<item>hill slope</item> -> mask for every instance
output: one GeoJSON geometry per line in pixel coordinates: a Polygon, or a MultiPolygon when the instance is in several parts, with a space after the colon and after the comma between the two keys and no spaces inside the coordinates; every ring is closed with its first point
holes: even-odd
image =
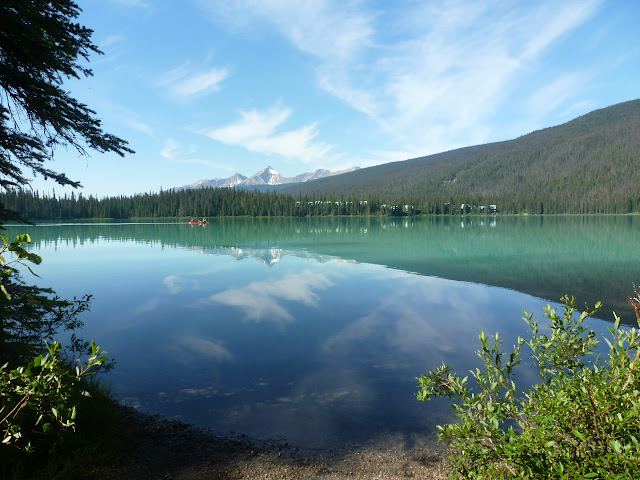
{"type": "Polygon", "coordinates": [[[537,131],[513,140],[459,149],[433,155],[361,169],[338,177],[323,179],[281,190],[292,195],[312,193],[367,196],[376,193],[387,200],[437,206],[442,210],[447,203],[458,206],[462,203],[479,204],[497,204],[502,212],[561,213],[624,212],[637,210],[640,197],[640,100],[634,100],[591,112],[562,125],[537,131]]]}

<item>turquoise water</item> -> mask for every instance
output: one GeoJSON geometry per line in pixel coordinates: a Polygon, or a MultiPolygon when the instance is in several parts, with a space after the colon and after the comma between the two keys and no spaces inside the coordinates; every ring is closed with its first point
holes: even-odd
{"type": "MultiPolygon", "coordinates": [[[[91,311],[83,315],[83,337],[96,339],[118,362],[108,379],[119,400],[149,411],[224,431],[229,430],[262,438],[274,438],[301,446],[322,447],[366,442],[388,433],[433,435],[435,425],[453,419],[446,401],[417,403],[415,377],[445,360],[462,373],[479,365],[475,354],[478,332],[500,332],[509,346],[524,332],[523,309],[542,317],[542,307],[568,292],[591,304],[600,299],[605,305],[600,317],[608,321],[614,308],[628,324],[634,319],[623,298],[640,272],[640,218],[612,217],[537,217],[357,219],[219,219],[204,227],[173,223],[137,223],[43,224],[32,227],[10,227],[9,235],[27,231],[34,241],[31,250],[45,257],[31,282],[53,287],[63,298],[93,294],[91,311]]],[[[534,380],[533,373],[524,366],[523,381],[534,380]]],[[[593,320],[599,330],[605,322],[593,320]]]]}

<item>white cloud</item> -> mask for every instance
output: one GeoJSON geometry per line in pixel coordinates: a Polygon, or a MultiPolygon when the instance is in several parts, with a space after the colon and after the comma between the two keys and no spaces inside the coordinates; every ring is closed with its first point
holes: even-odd
{"type": "Polygon", "coordinates": [[[271,155],[277,155],[307,163],[321,159],[328,154],[332,146],[314,140],[317,135],[316,124],[306,125],[298,129],[281,132],[276,131],[285,123],[292,113],[292,109],[276,107],[263,112],[253,110],[246,112],[241,112],[241,120],[226,126],[201,132],[210,138],[231,146],[241,146],[250,151],[271,155]]]}
{"type": "Polygon", "coordinates": [[[189,67],[189,62],[186,63],[169,71],[163,75],[163,78],[159,81],[160,85],[168,86],[171,92],[178,97],[190,97],[207,94],[219,90],[221,83],[230,76],[230,71],[226,68],[210,68],[194,72],[189,67]]]}
{"type": "Polygon", "coordinates": [[[132,7],[150,8],[151,4],[148,2],[141,0],[111,0],[112,2],[122,6],[131,8],[132,7]]]}
{"type": "Polygon", "coordinates": [[[183,148],[177,141],[172,138],[168,138],[165,142],[164,146],[159,154],[166,159],[175,159],[182,156],[186,156],[195,153],[196,149],[193,145],[188,148],[183,148]]]}
{"type": "Polygon", "coordinates": [[[122,120],[126,125],[149,136],[154,136],[153,130],[151,126],[141,121],[130,118],[122,120]]]}
{"type": "Polygon", "coordinates": [[[587,75],[577,73],[573,74],[568,74],[558,78],[534,92],[528,101],[528,104],[532,117],[538,119],[559,108],[567,102],[577,92],[581,91],[587,80],[587,75]]]}
{"type": "Polygon", "coordinates": [[[371,41],[374,33],[373,22],[376,13],[362,11],[360,1],[319,0],[303,0],[296,2],[285,0],[236,0],[232,2],[222,2],[201,0],[201,4],[208,10],[214,20],[220,20],[242,27],[250,27],[252,21],[264,20],[271,24],[299,49],[314,56],[344,60],[350,58],[371,41]]]}
{"type": "Polygon", "coordinates": [[[579,26],[593,16],[601,0],[593,0],[588,2],[575,2],[558,8],[557,2],[551,2],[541,7],[535,12],[534,29],[530,33],[530,39],[526,44],[522,55],[523,59],[534,58],[561,36],[579,26]]]}
{"type": "Polygon", "coordinates": [[[228,77],[229,73],[227,69],[220,69],[214,68],[209,70],[193,74],[181,80],[172,87],[173,92],[180,96],[187,97],[219,90],[219,84],[228,77]]]}
{"type": "Polygon", "coordinates": [[[240,121],[230,125],[209,131],[207,134],[210,138],[217,140],[228,145],[251,145],[254,141],[266,138],[273,135],[277,127],[286,121],[292,113],[291,109],[287,108],[274,108],[265,112],[259,112],[255,110],[247,112],[241,112],[242,119],[240,121]]]}
{"type": "Polygon", "coordinates": [[[118,45],[122,45],[127,39],[121,34],[111,34],[106,36],[103,40],[100,41],[98,45],[99,49],[104,51],[108,50],[113,47],[118,45]]]}
{"type": "Polygon", "coordinates": [[[178,144],[173,138],[167,139],[163,148],[160,153],[162,157],[169,159],[175,158],[178,154],[178,144]]]}

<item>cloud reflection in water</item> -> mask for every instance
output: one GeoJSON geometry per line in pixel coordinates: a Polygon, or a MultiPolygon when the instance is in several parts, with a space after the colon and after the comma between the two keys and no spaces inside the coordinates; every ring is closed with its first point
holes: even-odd
{"type": "MultiPolygon", "coordinates": [[[[195,357],[204,357],[209,360],[214,360],[220,362],[228,362],[233,360],[234,356],[227,348],[223,346],[222,342],[215,340],[209,340],[201,337],[185,335],[176,339],[171,348],[178,351],[178,358],[182,359],[185,363],[189,363],[195,357]]],[[[197,359],[202,361],[202,358],[197,359]]]]}
{"type": "Polygon", "coordinates": [[[288,274],[278,280],[268,280],[253,282],[246,287],[230,289],[210,296],[208,300],[213,303],[219,303],[241,309],[245,314],[245,319],[252,320],[259,322],[264,320],[275,321],[293,322],[295,319],[282,303],[287,301],[298,302],[310,307],[318,307],[318,296],[315,291],[324,290],[332,286],[333,282],[325,274],[307,270],[297,273],[288,274]]]}

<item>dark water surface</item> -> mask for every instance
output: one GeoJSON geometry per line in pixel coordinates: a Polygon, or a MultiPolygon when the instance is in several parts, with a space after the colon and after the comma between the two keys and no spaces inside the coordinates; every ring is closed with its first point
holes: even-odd
{"type": "MultiPolygon", "coordinates": [[[[476,355],[478,332],[500,332],[508,347],[524,332],[523,309],[542,317],[542,306],[569,292],[583,302],[603,301],[602,319],[611,320],[611,310],[616,310],[628,324],[634,319],[623,297],[640,278],[640,218],[635,216],[577,216],[573,217],[412,218],[243,219],[215,220],[203,228],[173,223],[125,223],[43,224],[32,227],[10,227],[9,236],[27,231],[34,241],[31,250],[45,257],[35,276],[25,280],[54,288],[64,299],[88,293],[94,295],[91,311],[84,315],[84,338],[95,338],[118,362],[109,379],[118,399],[146,410],[224,431],[229,430],[262,438],[275,438],[303,446],[319,447],[368,442],[383,434],[432,435],[436,425],[452,419],[447,401],[417,403],[415,377],[445,360],[462,373],[479,365],[476,355]]],[[[535,378],[526,366],[522,375],[526,382],[535,378]]],[[[604,322],[593,320],[595,327],[602,330],[604,322]]]]}

